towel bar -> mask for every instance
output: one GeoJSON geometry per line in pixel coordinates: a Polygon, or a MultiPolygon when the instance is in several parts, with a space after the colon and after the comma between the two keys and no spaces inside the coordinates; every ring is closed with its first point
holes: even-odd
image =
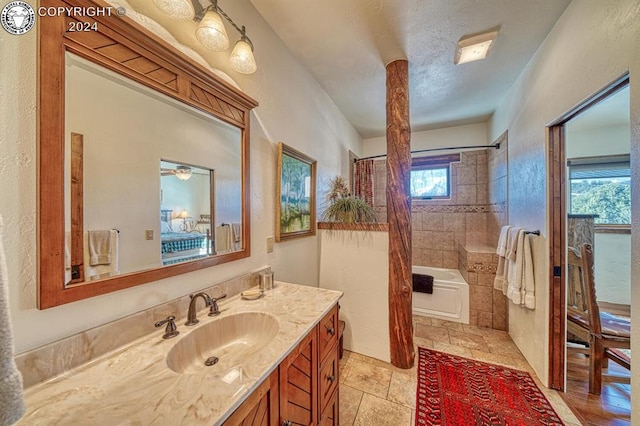
{"type": "Polygon", "coordinates": [[[540,236],[541,232],[540,230],[537,230],[533,231],[525,231],[525,234],[531,234],[535,235],[540,236]]]}

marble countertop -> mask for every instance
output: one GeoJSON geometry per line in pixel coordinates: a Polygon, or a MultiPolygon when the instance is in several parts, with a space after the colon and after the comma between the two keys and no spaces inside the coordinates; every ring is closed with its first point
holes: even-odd
{"type": "Polygon", "coordinates": [[[18,425],[70,424],[79,425],[114,424],[220,425],[279,364],[286,356],[337,302],[342,297],[342,292],[320,288],[277,282],[274,289],[266,292],[265,297],[251,301],[241,299],[239,295],[220,303],[221,314],[213,318],[207,316],[207,310],[202,310],[198,316],[200,323],[192,327],[184,327],[184,320],[178,323],[179,336],[172,339],[161,339],[164,328],[53,379],[32,387],[24,392],[28,410],[18,425]],[[248,357],[242,364],[234,366],[233,374],[211,367],[211,372],[199,374],[177,374],[166,365],[166,356],[172,347],[195,330],[211,322],[240,312],[263,312],[273,315],[279,323],[278,333],[262,350],[248,357]]]}

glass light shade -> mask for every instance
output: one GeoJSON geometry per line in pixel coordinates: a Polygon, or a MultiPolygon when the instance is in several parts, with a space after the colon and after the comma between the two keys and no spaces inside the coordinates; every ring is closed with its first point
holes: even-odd
{"type": "Polygon", "coordinates": [[[186,180],[190,179],[192,172],[191,174],[191,170],[189,167],[179,166],[178,166],[175,171],[174,173],[176,177],[180,180],[186,181],[186,180]]]}
{"type": "Polygon", "coordinates": [[[236,44],[230,56],[230,62],[232,69],[240,73],[247,74],[253,74],[257,69],[257,65],[250,45],[248,42],[241,39],[236,44]]]}
{"type": "Polygon", "coordinates": [[[183,210],[178,214],[177,218],[185,219],[190,217],[189,213],[185,210],[183,210]]]}
{"type": "Polygon", "coordinates": [[[194,20],[195,12],[192,2],[189,0],[153,0],[153,2],[158,9],[173,19],[178,20],[185,21],[194,20]]]}
{"type": "Polygon", "coordinates": [[[218,51],[223,51],[229,48],[229,39],[224,26],[223,20],[219,13],[213,10],[208,10],[196,30],[196,38],[203,46],[211,50],[218,51]]]}

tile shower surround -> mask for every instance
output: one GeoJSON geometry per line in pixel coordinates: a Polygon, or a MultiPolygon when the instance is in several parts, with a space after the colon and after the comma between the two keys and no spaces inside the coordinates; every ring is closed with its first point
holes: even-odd
{"type": "MultiPolygon", "coordinates": [[[[446,200],[413,200],[411,209],[412,219],[412,265],[459,269],[470,286],[470,324],[502,330],[507,329],[507,305],[505,297],[492,287],[498,260],[494,254],[501,227],[507,223],[507,145],[506,136],[500,138],[500,149],[485,149],[462,152],[460,162],[451,164],[451,198],[446,200]]],[[[379,221],[386,221],[386,160],[375,160],[374,165],[374,207],[379,221]]]]}
{"type": "MultiPolygon", "coordinates": [[[[155,331],[161,336],[164,328],[155,328],[154,323],[165,318],[170,315],[174,315],[179,326],[184,323],[190,300],[189,294],[179,298],[71,336],[35,349],[16,355],[15,359],[18,369],[22,372],[24,387],[27,388],[59,375],[76,367],[96,359],[118,348],[131,343],[137,339],[147,336],[155,331]]],[[[259,273],[270,268],[262,268],[199,290],[209,294],[214,297],[226,294],[228,298],[250,288],[258,285],[259,273]]],[[[198,302],[198,307],[204,309],[203,303],[198,302]]]]}

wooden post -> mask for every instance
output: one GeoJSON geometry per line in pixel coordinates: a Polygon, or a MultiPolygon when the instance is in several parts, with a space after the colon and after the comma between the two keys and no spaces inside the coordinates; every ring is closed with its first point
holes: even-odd
{"type": "Polygon", "coordinates": [[[410,171],[411,167],[409,102],[408,85],[408,62],[404,60],[397,60],[387,65],[386,93],[387,131],[387,187],[386,192],[389,229],[389,317],[391,362],[395,367],[408,369],[413,367],[415,354],[413,343],[412,305],[411,230],[410,171]]]}

